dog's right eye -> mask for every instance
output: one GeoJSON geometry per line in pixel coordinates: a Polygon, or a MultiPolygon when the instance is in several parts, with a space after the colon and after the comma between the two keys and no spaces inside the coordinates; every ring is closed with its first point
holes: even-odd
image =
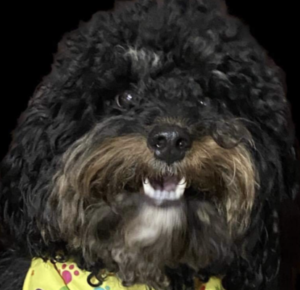
{"type": "Polygon", "coordinates": [[[115,99],[117,106],[121,108],[125,109],[129,108],[132,103],[133,99],[133,95],[129,92],[124,92],[122,93],[117,95],[115,99]]]}

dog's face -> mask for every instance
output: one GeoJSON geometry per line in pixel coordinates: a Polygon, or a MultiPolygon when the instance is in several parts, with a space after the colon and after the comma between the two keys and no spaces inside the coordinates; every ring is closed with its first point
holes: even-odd
{"type": "MultiPolygon", "coordinates": [[[[232,242],[243,234],[248,225],[250,212],[253,204],[257,179],[251,154],[253,139],[244,124],[224,105],[224,101],[211,98],[202,88],[193,75],[179,70],[175,74],[167,73],[154,80],[147,76],[128,89],[107,100],[100,120],[94,127],[68,148],[63,157],[61,167],[55,176],[49,204],[51,212],[58,212],[58,229],[62,238],[68,242],[71,249],[82,249],[85,259],[91,263],[98,259],[107,259],[116,262],[126,280],[129,274],[148,276],[147,268],[154,267],[157,273],[166,266],[177,266],[181,263],[187,264],[195,269],[204,268],[215,262],[221,264],[230,262],[232,242]]],[[[145,50],[135,51],[135,57],[146,54],[145,50]]]]}
{"type": "MultiPolygon", "coordinates": [[[[254,208],[259,212],[261,203],[272,190],[275,173],[273,163],[276,147],[287,127],[287,105],[277,69],[269,64],[266,56],[239,21],[228,16],[212,1],[166,1],[165,5],[157,6],[155,1],[141,1],[127,10],[112,14],[97,14],[90,23],[64,40],[53,71],[31,103],[32,113],[39,112],[38,124],[46,124],[43,132],[37,131],[33,140],[39,139],[44,146],[33,146],[37,151],[48,150],[39,156],[41,183],[36,187],[46,189],[36,221],[46,244],[58,241],[66,242],[69,253],[82,257],[87,268],[103,263],[107,269],[114,271],[128,284],[142,281],[160,288],[165,280],[165,269],[185,264],[197,272],[209,268],[221,274],[224,266],[229,265],[250,224],[254,208]],[[50,166],[56,170],[47,171],[50,166]]],[[[30,123],[30,112],[24,120],[30,123]]]]}

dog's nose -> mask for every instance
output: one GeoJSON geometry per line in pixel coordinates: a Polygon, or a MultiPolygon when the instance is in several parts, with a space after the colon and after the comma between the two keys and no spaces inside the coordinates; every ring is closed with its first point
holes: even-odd
{"type": "Polygon", "coordinates": [[[169,165],[175,162],[183,159],[187,150],[191,148],[192,144],[192,138],[190,134],[184,129],[178,126],[172,125],[162,125],[154,128],[150,133],[148,137],[148,144],[149,148],[153,150],[156,158],[166,162],[169,165]]]}

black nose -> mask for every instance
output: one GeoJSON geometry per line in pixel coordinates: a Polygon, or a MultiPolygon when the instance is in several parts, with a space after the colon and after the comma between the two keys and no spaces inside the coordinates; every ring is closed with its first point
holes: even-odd
{"type": "Polygon", "coordinates": [[[178,126],[172,125],[162,125],[154,128],[150,133],[148,137],[148,145],[150,149],[154,150],[155,157],[159,159],[168,163],[169,165],[175,162],[183,159],[187,150],[191,148],[192,144],[192,139],[189,133],[184,129],[178,126]]]}

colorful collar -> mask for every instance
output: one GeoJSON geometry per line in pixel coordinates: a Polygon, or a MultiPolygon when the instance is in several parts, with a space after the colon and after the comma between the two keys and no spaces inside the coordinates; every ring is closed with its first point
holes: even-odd
{"type": "MultiPolygon", "coordinates": [[[[144,285],[137,285],[130,287],[124,287],[116,276],[110,275],[100,287],[91,287],[87,282],[87,278],[90,273],[79,269],[75,264],[70,262],[66,263],[54,263],[50,261],[45,262],[41,259],[33,259],[29,269],[23,286],[23,290],[147,290],[148,288],[144,285]]],[[[197,290],[224,290],[221,285],[220,279],[216,278],[211,278],[208,283],[205,284],[197,285],[197,290]]]]}

